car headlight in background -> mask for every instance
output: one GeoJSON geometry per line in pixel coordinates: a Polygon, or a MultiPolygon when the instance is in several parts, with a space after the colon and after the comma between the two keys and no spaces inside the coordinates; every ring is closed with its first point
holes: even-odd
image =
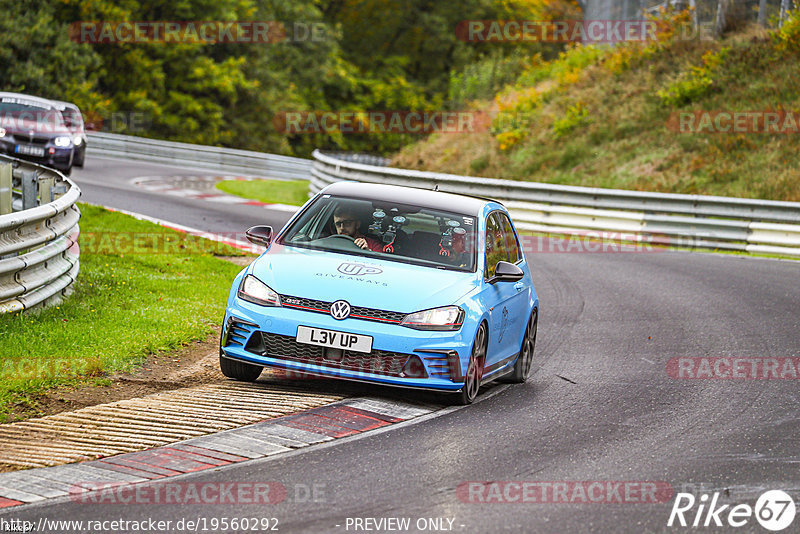
{"type": "Polygon", "coordinates": [[[74,142],[75,146],[79,146],[81,145],[83,140],[82,140],[81,136],[75,136],[73,139],[73,144],[74,142]]]}
{"type": "Polygon", "coordinates": [[[58,147],[69,147],[72,141],[70,136],[59,136],[54,139],[54,144],[58,147]]]}
{"type": "Polygon", "coordinates": [[[239,288],[238,293],[239,298],[257,304],[265,306],[280,306],[280,299],[279,295],[253,275],[246,275],[243,280],[239,288]]]}
{"type": "Polygon", "coordinates": [[[446,306],[442,307],[415,312],[407,315],[401,323],[402,326],[420,330],[425,330],[446,331],[457,330],[462,326],[465,313],[459,306],[446,306]]]}
{"type": "Polygon", "coordinates": [[[0,127],[0,137],[5,137],[7,132],[5,129],[0,127]]]}

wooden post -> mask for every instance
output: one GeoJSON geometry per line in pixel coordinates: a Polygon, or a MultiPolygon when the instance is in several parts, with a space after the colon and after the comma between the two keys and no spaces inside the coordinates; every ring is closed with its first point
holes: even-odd
{"type": "Polygon", "coordinates": [[[0,215],[8,214],[12,212],[12,175],[13,169],[11,163],[0,163],[0,215]]]}

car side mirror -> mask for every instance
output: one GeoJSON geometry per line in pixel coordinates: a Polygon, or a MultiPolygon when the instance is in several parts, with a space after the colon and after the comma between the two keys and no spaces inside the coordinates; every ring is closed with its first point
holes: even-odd
{"type": "Polygon", "coordinates": [[[495,268],[495,274],[489,281],[490,285],[496,282],[514,282],[524,278],[524,271],[518,266],[505,261],[499,261],[495,268]]]}
{"type": "Polygon", "coordinates": [[[273,230],[271,226],[258,225],[250,228],[246,231],[246,237],[251,243],[268,247],[272,238],[273,230]]]}

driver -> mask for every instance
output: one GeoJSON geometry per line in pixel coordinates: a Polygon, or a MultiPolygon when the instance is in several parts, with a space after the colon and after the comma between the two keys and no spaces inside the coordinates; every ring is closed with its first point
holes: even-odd
{"type": "Polygon", "coordinates": [[[363,249],[368,249],[374,251],[382,251],[382,244],[376,240],[361,233],[361,222],[353,209],[346,206],[339,206],[334,213],[334,226],[337,234],[343,235],[347,235],[353,238],[356,245],[363,249]]]}

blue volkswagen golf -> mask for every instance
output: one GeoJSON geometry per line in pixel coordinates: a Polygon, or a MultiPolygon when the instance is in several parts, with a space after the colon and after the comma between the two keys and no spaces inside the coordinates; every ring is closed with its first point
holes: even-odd
{"type": "Polygon", "coordinates": [[[276,236],[269,226],[255,226],[246,231],[249,241],[268,247],[264,253],[235,277],[228,300],[220,347],[220,365],[224,376],[245,381],[256,380],[265,366],[298,373],[454,393],[460,403],[469,404],[475,399],[481,385],[496,379],[521,383],[530,375],[537,332],[539,302],[520,242],[506,209],[496,201],[433,191],[386,185],[342,182],[328,186],[305,204],[276,236]]]}

